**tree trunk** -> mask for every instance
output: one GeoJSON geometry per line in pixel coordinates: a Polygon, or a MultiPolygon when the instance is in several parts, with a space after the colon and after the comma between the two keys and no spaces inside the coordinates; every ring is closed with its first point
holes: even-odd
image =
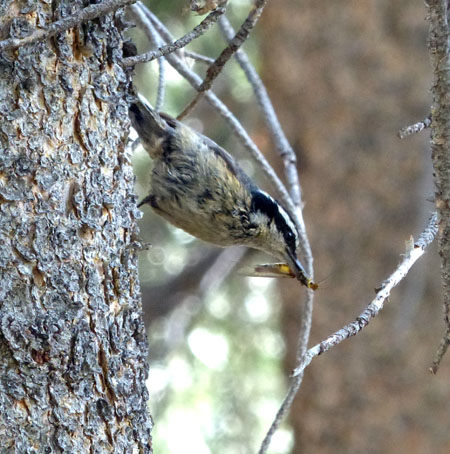
{"type": "MultiPolygon", "coordinates": [[[[150,453],[150,418],[146,407],[147,343],[142,321],[136,256],[137,213],[133,188],[134,177],[125,147],[128,129],[127,100],[131,76],[116,63],[122,56],[122,14],[118,12],[87,23],[51,38],[0,54],[0,357],[0,440],[2,453],[150,453]]],[[[19,37],[78,11],[86,2],[66,0],[56,2],[0,0],[1,38],[19,37]]]]}

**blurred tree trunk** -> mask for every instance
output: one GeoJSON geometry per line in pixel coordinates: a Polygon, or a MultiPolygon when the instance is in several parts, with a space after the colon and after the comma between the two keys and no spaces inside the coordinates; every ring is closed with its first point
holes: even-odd
{"type": "MultiPolygon", "coordinates": [[[[116,62],[122,55],[122,14],[117,12],[45,40],[0,55],[0,353],[0,439],[1,453],[150,453],[150,419],[146,407],[147,345],[141,313],[136,254],[136,212],[133,188],[134,177],[125,147],[128,128],[127,104],[130,76],[116,62]]],[[[75,12],[87,2],[64,0],[58,2],[1,0],[0,5],[1,37],[19,37],[75,12]]]]}
{"type": "MultiPolygon", "coordinates": [[[[404,240],[420,232],[434,206],[427,199],[433,196],[428,132],[399,141],[397,131],[404,126],[426,118],[429,114],[431,77],[427,47],[426,9],[420,2],[358,1],[346,0],[338,2],[286,0],[282,5],[270,1],[262,17],[261,30],[271,39],[263,39],[263,77],[281,120],[297,152],[305,202],[305,218],[315,259],[315,277],[321,284],[316,297],[311,346],[354,318],[373,296],[373,289],[392,271],[404,249],[404,240]]],[[[366,453],[449,452],[450,436],[440,432],[448,415],[448,366],[443,365],[442,375],[432,380],[427,371],[442,329],[441,308],[435,303],[441,300],[437,257],[432,248],[392,296],[381,315],[362,335],[348,341],[315,361],[307,371],[303,385],[289,415],[295,434],[294,453],[366,453]]],[[[287,345],[286,376],[294,367],[298,335],[300,294],[294,287],[283,282],[284,299],[282,325],[287,345]]]]}

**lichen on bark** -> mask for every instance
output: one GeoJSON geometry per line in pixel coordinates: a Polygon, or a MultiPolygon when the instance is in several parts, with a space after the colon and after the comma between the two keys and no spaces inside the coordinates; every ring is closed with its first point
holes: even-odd
{"type": "MultiPolygon", "coordinates": [[[[150,418],[146,407],[147,345],[142,319],[136,255],[137,212],[133,188],[134,176],[125,146],[128,128],[127,103],[131,74],[117,63],[122,56],[124,22],[120,10],[51,38],[0,54],[0,357],[0,440],[2,453],[150,453],[150,418]]],[[[54,2],[0,0],[0,28],[2,38],[19,37],[84,8],[86,2],[69,0],[54,2]]]]}

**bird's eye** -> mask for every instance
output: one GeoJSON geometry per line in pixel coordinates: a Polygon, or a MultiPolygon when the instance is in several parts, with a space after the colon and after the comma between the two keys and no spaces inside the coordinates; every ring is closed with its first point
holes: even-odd
{"type": "Polygon", "coordinates": [[[287,231],[284,236],[286,243],[289,247],[290,249],[295,250],[296,248],[296,238],[295,234],[291,231],[287,231]]]}

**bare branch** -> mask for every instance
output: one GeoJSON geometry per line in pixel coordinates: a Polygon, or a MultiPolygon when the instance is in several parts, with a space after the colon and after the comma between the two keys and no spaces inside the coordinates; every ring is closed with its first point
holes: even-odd
{"type": "Polygon", "coordinates": [[[197,90],[198,92],[196,96],[193,100],[183,111],[178,117],[178,119],[182,119],[194,108],[205,92],[211,88],[213,82],[220,73],[226,63],[241,46],[245,42],[260,16],[264,7],[268,0],[255,0],[255,4],[239,30],[226,48],[222,52],[212,65],[208,68],[206,77],[197,90]]]}
{"type": "MultiPolygon", "coordinates": [[[[265,454],[269,447],[273,436],[288,413],[297,394],[301,386],[303,378],[303,371],[292,379],[288,391],[270,427],[263,440],[260,448],[257,454],[265,454]]],[[[299,335],[297,356],[297,360],[300,361],[305,355],[310,333],[312,322],[313,301],[314,293],[311,289],[307,289],[307,296],[302,312],[301,325],[299,331],[299,335]]]]}
{"type": "MultiPolygon", "coordinates": [[[[152,28],[142,27],[142,21],[146,19],[144,14],[138,5],[133,5],[129,8],[133,11],[137,25],[141,25],[141,27],[144,31],[147,37],[151,44],[155,47],[159,47],[165,44],[164,40],[162,40],[158,33],[152,28]]],[[[164,102],[165,90],[165,58],[161,56],[158,60],[159,72],[158,83],[158,87],[156,99],[155,108],[158,112],[161,109],[164,102]]]]}
{"type": "MultiPolygon", "coordinates": [[[[266,89],[258,74],[243,49],[238,49],[235,57],[245,74],[254,91],[258,103],[263,113],[265,121],[279,154],[283,159],[285,170],[285,174],[288,180],[290,192],[295,208],[293,216],[296,221],[301,240],[300,244],[305,261],[305,266],[309,275],[313,277],[313,257],[305,227],[302,208],[303,206],[295,153],[285,135],[266,89]]],[[[269,429],[265,436],[258,454],[266,454],[273,436],[288,412],[297,393],[302,383],[303,373],[293,379],[289,388],[288,392],[269,429]]],[[[306,351],[311,329],[314,293],[308,290],[302,313],[302,321],[299,331],[297,359],[302,358],[306,351]]],[[[233,39],[234,32],[227,18],[223,16],[218,23],[227,40],[233,39]]]]}
{"type": "Polygon", "coordinates": [[[425,119],[412,125],[407,126],[401,129],[398,133],[399,139],[403,139],[409,136],[420,132],[430,127],[431,123],[431,116],[430,116],[425,119]]]}
{"type": "Polygon", "coordinates": [[[156,99],[155,108],[158,111],[160,111],[164,103],[165,93],[165,59],[162,57],[158,59],[159,70],[158,83],[157,95],[156,99]]]}
{"type": "MultiPolygon", "coordinates": [[[[370,320],[377,315],[382,308],[385,300],[389,297],[391,290],[405,277],[409,270],[415,262],[424,252],[426,248],[433,240],[437,232],[437,227],[436,222],[437,216],[435,212],[429,220],[426,228],[415,243],[410,244],[405,256],[394,272],[387,280],[383,282],[381,289],[379,289],[375,298],[361,315],[354,322],[347,325],[320,343],[311,348],[304,354],[298,355],[299,361],[299,366],[294,370],[292,380],[288,392],[279,409],[263,441],[258,454],[265,454],[269,447],[272,437],[287,414],[298,391],[301,385],[305,368],[312,362],[313,358],[325,352],[341,342],[345,339],[355,335],[369,324],[370,320]]],[[[309,337],[309,328],[312,324],[307,320],[302,320],[302,326],[300,332],[309,337]]],[[[303,315],[308,319],[312,315],[307,313],[303,315]]],[[[305,345],[304,341],[300,340],[300,346],[305,345]]],[[[306,304],[306,308],[313,306],[306,304]]]]}
{"type": "MultiPolygon", "coordinates": [[[[159,35],[163,42],[170,43],[174,41],[174,37],[170,33],[163,23],[151,12],[152,16],[147,19],[151,21],[151,25],[159,35]]],[[[185,50],[187,49],[183,48],[177,51],[181,57],[185,56],[199,61],[203,61],[208,64],[212,64],[214,61],[214,59],[209,57],[198,54],[196,52],[185,50]]],[[[138,6],[142,6],[143,15],[150,14],[150,12],[145,5],[143,5],[140,1],[136,3],[138,6]]],[[[140,22],[140,25],[143,27],[144,31],[148,28],[140,22]]]]}
{"type": "Polygon", "coordinates": [[[7,50],[14,50],[24,45],[45,39],[77,26],[81,23],[91,20],[130,4],[135,3],[136,0],[105,0],[101,3],[97,4],[93,4],[79,11],[73,15],[60,20],[49,25],[49,28],[35,30],[29,35],[22,38],[10,38],[0,42],[0,54],[7,50]]]}
{"type": "Polygon", "coordinates": [[[376,297],[358,317],[355,321],[347,325],[333,334],[323,341],[308,350],[298,366],[293,372],[293,376],[299,376],[315,357],[327,351],[340,343],[344,340],[355,335],[368,325],[371,319],[377,315],[383,307],[385,301],[389,296],[393,288],[405,277],[409,270],[419,257],[423,255],[425,249],[433,240],[438,230],[437,221],[437,215],[435,212],[431,217],[426,228],[417,241],[408,247],[404,256],[397,268],[391,276],[383,282],[381,288],[377,290],[376,297]]]}
{"type": "Polygon", "coordinates": [[[450,82],[450,44],[448,40],[449,33],[448,16],[448,6],[446,1],[438,0],[429,0],[429,18],[430,22],[429,41],[430,56],[434,72],[434,81],[432,86],[433,102],[432,106],[431,141],[434,183],[436,188],[435,193],[435,202],[437,207],[439,232],[438,239],[438,247],[441,258],[441,274],[446,330],[439,349],[433,368],[437,370],[440,361],[448,347],[448,334],[450,330],[450,321],[448,315],[450,311],[450,106],[448,102],[450,82]]]}
{"type": "Polygon", "coordinates": [[[185,50],[184,53],[186,57],[194,59],[196,61],[201,62],[207,64],[212,64],[214,61],[214,59],[201,54],[196,53],[196,52],[185,50]]]}
{"type": "MultiPolygon", "coordinates": [[[[436,374],[439,368],[442,359],[447,351],[450,344],[450,328],[447,328],[444,334],[441,339],[440,344],[435,355],[432,366],[430,368],[430,373],[436,374]]],[[[444,305],[444,309],[446,312],[444,316],[445,321],[447,325],[450,326],[450,322],[449,318],[448,307],[444,305]]]]}
{"type": "MultiPolygon", "coordinates": [[[[302,210],[303,205],[297,165],[296,155],[285,135],[267,91],[261,79],[246,54],[241,48],[236,51],[235,57],[245,74],[254,91],[258,103],[263,113],[264,119],[279,154],[283,160],[290,195],[293,201],[295,208],[293,216],[296,221],[300,236],[300,243],[305,261],[305,266],[309,276],[313,279],[312,253],[306,231],[302,210]]],[[[219,25],[226,39],[230,41],[233,37],[235,33],[230,23],[224,15],[219,21],[219,25]]]]}
{"type": "Polygon", "coordinates": [[[210,11],[218,7],[218,6],[222,6],[229,0],[190,0],[190,7],[191,11],[197,12],[199,14],[205,14],[210,11]]]}
{"type": "MultiPolygon", "coordinates": [[[[225,7],[220,7],[212,12],[198,25],[192,30],[174,42],[166,45],[158,49],[139,55],[122,59],[122,66],[132,66],[139,63],[149,62],[160,57],[169,55],[169,54],[186,46],[192,41],[205,33],[218,19],[225,11],[225,7]]],[[[141,3],[140,7],[144,7],[141,3]]]]}
{"type": "Polygon", "coordinates": [[[292,379],[291,384],[287,393],[276,415],[274,420],[265,437],[257,454],[265,454],[269,447],[273,436],[287,414],[292,405],[294,399],[301,385],[303,377],[303,372],[292,379]]]}
{"type": "MultiPolygon", "coordinates": [[[[296,163],[296,155],[285,135],[269,96],[267,92],[266,88],[247,55],[243,49],[237,49],[235,57],[241,68],[244,72],[255,93],[256,99],[264,115],[265,121],[280,156],[287,161],[285,164],[286,168],[290,163],[294,164],[295,175],[289,183],[291,195],[295,205],[300,205],[301,195],[298,185],[298,174],[295,169],[296,163]]],[[[226,39],[231,41],[235,33],[227,17],[223,16],[219,21],[219,25],[226,39]]]]}
{"type": "MultiPolygon", "coordinates": [[[[253,89],[257,102],[263,113],[264,119],[279,154],[283,160],[286,177],[288,181],[290,194],[296,209],[292,213],[298,227],[305,266],[309,276],[313,277],[313,257],[303,218],[303,204],[298,172],[296,155],[285,135],[265,86],[246,54],[241,48],[236,51],[235,57],[245,74],[253,89]]],[[[289,410],[302,382],[303,374],[293,379],[287,394],[270,427],[260,447],[259,454],[266,453],[273,436],[289,410]]],[[[310,334],[312,319],[314,292],[308,291],[302,310],[301,326],[299,328],[299,335],[297,357],[299,361],[306,351],[310,334]]],[[[228,42],[233,38],[235,32],[227,18],[223,16],[219,21],[219,25],[228,42]]]]}

